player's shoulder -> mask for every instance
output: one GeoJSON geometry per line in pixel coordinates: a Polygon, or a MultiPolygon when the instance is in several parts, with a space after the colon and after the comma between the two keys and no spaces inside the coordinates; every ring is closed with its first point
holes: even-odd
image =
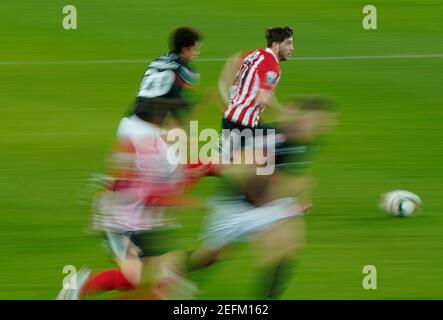
{"type": "Polygon", "coordinates": [[[245,59],[249,57],[258,55],[261,53],[257,50],[259,49],[254,49],[256,50],[249,50],[241,51],[240,54],[241,58],[245,59]]]}
{"type": "Polygon", "coordinates": [[[260,49],[262,48],[256,50],[263,56],[263,60],[262,64],[276,69],[279,69],[279,64],[277,59],[273,53],[266,49],[260,49]]]}
{"type": "Polygon", "coordinates": [[[263,59],[263,56],[259,50],[260,49],[254,49],[256,50],[252,50],[242,51],[239,56],[243,63],[252,64],[258,63],[257,62],[261,59],[259,58],[263,59]]]}
{"type": "Polygon", "coordinates": [[[149,65],[150,68],[153,68],[165,70],[175,70],[181,67],[184,63],[178,54],[177,54],[173,52],[168,52],[154,59],[149,65]]]}

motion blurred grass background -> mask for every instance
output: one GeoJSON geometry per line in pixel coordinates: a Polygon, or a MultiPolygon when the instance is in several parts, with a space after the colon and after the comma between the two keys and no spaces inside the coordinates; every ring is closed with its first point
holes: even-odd
{"type": "MultiPolygon", "coordinates": [[[[224,58],[240,49],[253,49],[264,45],[263,32],[266,27],[288,24],[295,28],[295,57],[324,57],[440,54],[433,58],[406,58],[295,60],[282,64],[283,75],[277,93],[282,100],[292,94],[325,94],[334,98],[341,107],[340,125],[315,163],[312,171],[321,180],[314,198],[315,208],[307,218],[307,245],[284,299],[443,299],[443,267],[442,164],[443,78],[443,5],[442,1],[390,0],[371,2],[378,8],[378,30],[365,31],[362,27],[362,8],[368,2],[359,0],[253,1],[205,1],[151,0],[54,1],[12,1],[0,3],[0,153],[0,299],[53,299],[61,286],[64,266],[86,264],[97,270],[112,266],[97,238],[89,235],[90,207],[87,189],[89,175],[101,172],[119,120],[129,107],[148,61],[167,50],[166,40],[171,30],[180,25],[191,25],[203,32],[205,37],[201,58],[224,58]],[[408,189],[421,196],[424,203],[422,214],[414,219],[392,219],[377,210],[378,194],[393,189],[408,189]],[[378,272],[378,290],[362,290],[362,270],[364,265],[375,265],[378,272]],[[78,13],[78,30],[64,30],[62,8],[67,4],[76,5],[78,13]],[[120,60],[114,63],[96,63],[104,60],[120,60]],[[91,61],[87,63],[69,63],[65,61],[91,61]]],[[[225,262],[208,271],[192,275],[202,290],[200,298],[250,298],[255,275],[249,247],[235,246],[225,262]]],[[[195,249],[204,209],[179,211],[179,219],[183,226],[178,247],[195,249]]],[[[222,60],[195,62],[202,75],[200,95],[215,88],[222,60]]],[[[201,113],[200,126],[219,128],[220,110],[214,100],[201,113]]],[[[194,191],[195,196],[207,197],[217,190],[217,179],[209,178],[194,191]]],[[[273,117],[268,110],[262,118],[273,117]]]]}

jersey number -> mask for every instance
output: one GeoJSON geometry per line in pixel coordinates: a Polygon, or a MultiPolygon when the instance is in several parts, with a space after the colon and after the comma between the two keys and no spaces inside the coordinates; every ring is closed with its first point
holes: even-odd
{"type": "Polygon", "coordinates": [[[160,71],[149,69],[145,74],[145,76],[141,84],[139,93],[138,95],[139,97],[152,98],[161,96],[169,92],[175,80],[175,74],[172,70],[160,71]]]}

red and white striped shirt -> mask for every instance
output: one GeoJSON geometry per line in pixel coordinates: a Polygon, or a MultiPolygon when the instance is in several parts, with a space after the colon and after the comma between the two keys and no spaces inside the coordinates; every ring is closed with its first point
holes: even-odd
{"type": "Polygon", "coordinates": [[[173,196],[181,193],[184,188],[184,173],[182,167],[178,165],[179,159],[174,159],[175,155],[168,152],[170,145],[161,138],[161,129],[150,124],[133,115],[122,119],[119,126],[117,134],[119,142],[129,146],[127,151],[116,153],[112,156],[123,161],[123,167],[116,169],[132,171],[130,177],[123,180],[117,179],[113,189],[102,192],[95,200],[95,206],[94,225],[97,229],[119,231],[133,231],[148,230],[161,225],[166,225],[169,221],[164,214],[162,208],[151,206],[146,202],[155,197],[173,196]]]}
{"type": "Polygon", "coordinates": [[[258,49],[246,56],[242,63],[231,97],[230,103],[223,114],[225,118],[235,123],[250,127],[257,127],[260,115],[264,109],[264,106],[257,103],[257,98],[259,89],[271,90],[275,90],[277,84],[280,78],[280,68],[277,58],[270,48],[265,49],[258,49]]]}

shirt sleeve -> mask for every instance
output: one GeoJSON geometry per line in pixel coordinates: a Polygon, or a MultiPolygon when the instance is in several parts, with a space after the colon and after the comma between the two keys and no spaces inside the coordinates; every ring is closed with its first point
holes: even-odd
{"type": "Polygon", "coordinates": [[[197,85],[198,81],[199,81],[200,77],[199,73],[195,72],[190,68],[188,66],[182,65],[177,69],[177,74],[184,84],[188,86],[193,86],[197,85]]]}
{"type": "Polygon", "coordinates": [[[260,85],[260,89],[270,90],[274,90],[278,82],[279,74],[279,69],[277,64],[275,63],[271,63],[266,59],[259,64],[258,69],[258,74],[260,85]]]}

